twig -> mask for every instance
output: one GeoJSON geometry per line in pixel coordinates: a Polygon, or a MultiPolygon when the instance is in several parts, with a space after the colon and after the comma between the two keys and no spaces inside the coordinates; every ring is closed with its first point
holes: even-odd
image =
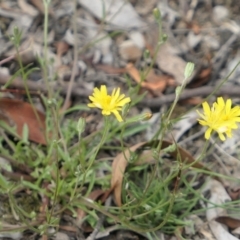
{"type": "MultiPolygon", "coordinates": [[[[16,54],[14,54],[0,61],[0,66],[16,58],[16,54]]],[[[28,51],[30,49],[28,48],[24,50],[19,52],[20,56],[21,55],[28,51]]]]}
{"type": "MultiPolygon", "coordinates": [[[[193,97],[198,97],[200,96],[205,97],[211,94],[216,88],[216,86],[203,86],[205,87],[201,87],[194,89],[185,89],[182,93],[179,98],[179,100],[182,100],[193,97]]],[[[144,99],[138,104],[142,106],[153,107],[159,107],[164,104],[168,104],[173,102],[175,98],[175,94],[167,94],[169,95],[158,97],[159,98],[148,99],[144,99]]],[[[240,87],[238,86],[232,85],[234,86],[224,86],[220,88],[217,92],[217,95],[222,95],[239,96],[240,91],[240,87]]]]}
{"type": "MultiPolygon", "coordinates": [[[[43,83],[40,84],[36,82],[31,81],[27,81],[27,86],[29,89],[30,90],[44,93],[45,94],[49,93],[47,87],[42,84],[43,83]]],[[[75,96],[83,97],[87,97],[92,93],[88,90],[84,89],[77,84],[75,82],[73,85],[72,94],[75,96]]],[[[55,91],[59,91],[61,93],[59,94],[67,95],[68,83],[60,82],[62,83],[56,82],[52,83],[51,83],[50,87],[55,91]]],[[[23,82],[23,81],[20,77],[16,77],[10,84],[11,88],[24,89],[25,89],[23,82]]],[[[0,73],[0,85],[4,85],[10,80],[11,76],[8,76],[0,73]]]]}
{"type": "MultiPolygon", "coordinates": [[[[179,100],[187,99],[193,97],[201,97],[199,96],[205,97],[211,94],[216,88],[216,86],[206,86],[193,89],[185,89],[180,96],[179,100]]],[[[173,102],[175,98],[175,93],[170,94],[156,98],[144,99],[137,105],[141,106],[152,107],[159,107],[164,104],[169,104],[173,102]]],[[[231,85],[227,86],[223,86],[217,91],[217,95],[226,95],[239,97],[240,91],[240,86],[231,85]]],[[[73,83],[72,95],[77,97],[81,97],[86,98],[91,94],[91,91],[84,89],[77,83],[73,83]]],[[[41,92],[45,94],[48,92],[47,88],[42,84],[38,84],[32,81],[27,82],[28,89],[34,91],[41,92]]],[[[68,83],[59,83],[54,82],[51,86],[54,91],[58,91],[63,95],[67,94],[68,83]]],[[[13,88],[24,89],[23,81],[18,77],[12,81],[10,86],[13,88]]],[[[4,85],[8,81],[10,77],[0,73],[0,85],[4,85]]]]}

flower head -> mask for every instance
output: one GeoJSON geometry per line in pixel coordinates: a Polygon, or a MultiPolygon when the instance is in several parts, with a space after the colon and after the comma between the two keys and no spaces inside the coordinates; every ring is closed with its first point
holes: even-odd
{"type": "Polygon", "coordinates": [[[198,113],[202,119],[198,119],[199,123],[204,126],[207,126],[208,128],[205,133],[205,138],[208,139],[210,138],[212,131],[216,131],[218,134],[220,139],[223,141],[226,139],[224,133],[228,137],[232,137],[232,130],[238,128],[238,126],[235,122],[240,122],[240,107],[236,106],[232,108],[232,103],[231,99],[228,99],[225,103],[222,97],[218,97],[216,102],[214,102],[211,108],[207,102],[202,103],[203,109],[203,114],[202,114],[198,112],[198,113]]]}
{"type": "Polygon", "coordinates": [[[89,107],[94,107],[102,109],[102,114],[105,115],[109,115],[113,113],[119,122],[122,122],[123,120],[120,114],[118,113],[123,109],[121,108],[132,100],[128,97],[125,98],[125,95],[123,94],[120,95],[120,88],[115,89],[115,87],[113,90],[111,95],[107,95],[107,89],[105,85],[100,85],[100,89],[96,88],[94,88],[93,95],[88,98],[93,102],[88,104],[89,107]]]}

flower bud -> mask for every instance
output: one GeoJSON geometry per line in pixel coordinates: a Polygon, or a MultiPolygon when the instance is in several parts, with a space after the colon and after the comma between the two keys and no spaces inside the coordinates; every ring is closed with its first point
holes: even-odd
{"type": "Polygon", "coordinates": [[[80,136],[85,130],[86,123],[85,118],[81,118],[83,117],[79,118],[77,125],[77,130],[80,136]]]}
{"type": "Polygon", "coordinates": [[[161,14],[159,9],[158,8],[154,8],[153,10],[153,14],[156,20],[157,21],[161,20],[161,14]]]}
{"type": "Polygon", "coordinates": [[[194,68],[194,63],[190,62],[188,62],[185,68],[184,75],[185,79],[190,77],[192,75],[194,68]]]}

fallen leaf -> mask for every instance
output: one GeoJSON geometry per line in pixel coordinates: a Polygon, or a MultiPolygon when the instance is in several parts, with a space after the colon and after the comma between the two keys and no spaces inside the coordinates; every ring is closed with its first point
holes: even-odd
{"type": "Polygon", "coordinates": [[[196,88],[201,86],[208,82],[211,76],[212,70],[212,69],[210,66],[209,68],[201,69],[198,74],[195,75],[197,76],[195,76],[193,81],[189,84],[188,83],[188,87],[192,88],[196,88]]]}
{"type": "MultiPolygon", "coordinates": [[[[175,54],[177,53],[174,53],[173,48],[169,43],[165,43],[163,44],[162,44],[157,55],[156,62],[156,63],[161,70],[166,73],[174,77],[175,81],[179,84],[182,84],[185,78],[184,75],[184,71],[187,63],[180,57],[175,54]]],[[[190,78],[189,81],[191,80],[190,78]]]]}
{"type": "Polygon", "coordinates": [[[142,80],[141,82],[141,77],[139,72],[137,68],[135,68],[135,67],[132,63],[128,63],[126,67],[127,72],[137,83],[141,84],[142,80]]]}
{"type": "Polygon", "coordinates": [[[14,99],[5,98],[1,98],[0,101],[0,120],[2,120],[11,126],[12,126],[16,125],[17,130],[17,134],[18,134],[20,138],[22,137],[24,124],[28,126],[29,135],[29,139],[37,143],[43,144],[46,145],[46,141],[44,133],[45,133],[45,115],[41,112],[36,109],[35,108],[35,112],[33,108],[29,103],[14,99]],[[38,118],[37,118],[35,114],[36,111],[38,118]]]}
{"type": "Polygon", "coordinates": [[[158,93],[162,93],[166,88],[170,79],[173,79],[169,76],[165,75],[157,75],[154,71],[154,69],[151,69],[148,74],[146,78],[146,82],[144,82],[144,87],[148,89],[154,91],[152,92],[156,93],[155,95],[159,96],[160,94],[158,93]]]}
{"type": "Polygon", "coordinates": [[[64,41],[59,41],[55,43],[56,50],[57,56],[57,57],[61,58],[63,54],[64,54],[68,51],[69,47],[68,43],[67,43],[64,41]]]}
{"type": "Polygon", "coordinates": [[[23,11],[25,13],[33,17],[36,17],[38,15],[38,11],[31,5],[29,3],[28,4],[26,0],[18,0],[18,4],[19,6],[23,11]]]}
{"type": "Polygon", "coordinates": [[[191,98],[185,99],[180,101],[180,103],[184,105],[185,107],[188,103],[188,105],[198,105],[198,104],[200,105],[203,101],[202,97],[193,97],[191,98]]]}
{"type": "MultiPolygon", "coordinates": [[[[159,141],[152,141],[150,142],[142,142],[137,144],[133,146],[121,153],[116,156],[113,161],[112,166],[111,189],[113,189],[115,202],[117,206],[121,206],[122,204],[121,198],[122,190],[122,184],[124,175],[126,168],[128,165],[128,160],[130,157],[132,152],[134,152],[140,148],[144,146],[149,146],[147,147],[155,146],[157,145],[159,141]]],[[[192,166],[196,168],[203,169],[209,171],[211,171],[205,167],[205,166],[200,163],[196,162],[192,155],[182,148],[181,147],[177,147],[177,148],[174,152],[170,153],[175,159],[177,158],[179,153],[181,160],[188,164],[193,164],[192,166]]],[[[138,161],[134,164],[136,165],[147,164],[145,163],[151,164],[155,163],[152,156],[152,150],[147,150],[139,154],[138,161]]],[[[166,148],[174,143],[164,140],[162,143],[162,149],[166,148]]]]}
{"type": "Polygon", "coordinates": [[[115,27],[117,27],[121,29],[130,29],[134,28],[138,29],[144,27],[145,25],[143,21],[141,19],[136,12],[134,8],[130,3],[123,0],[111,1],[113,0],[103,0],[105,1],[94,0],[88,1],[90,0],[78,0],[78,3],[88,10],[89,11],[96,17],[110,23],[115,27]],[[103,12],[105,13],[103,16],[103,12]]]}
{"type": "Polygon", "coordinates": [[[228,216],[222,216],[218,217],[214,220],[220,223],[224,224],[230,228],[233,229],[240,227],[240,220],[238,219],[233,218],[228,216]]]}
{"type": "Polygon", "coordinates": [[[119,45],[119,53],[122,59],[123,59],[127,61],[134,61],[139,60],[142,54],[142,50],[131,40],[127,40],[123,42],[119,45]]]}
{"type": "MultiPolygon", "coordinates": [[[[35,0],[30,0],[30,1],[32,4],[33,5],[37,8],[40,13],[45,14],[44,2],[43,1],[35,0]]],[[[54,16],[53,11],[50,7],[48,11],[50,15],[54,16]]]]}
{"type": "Polygon", "coordinates": [[[155,70],[151,69],[145,79],[142,80],[140,74],[138,70],[132,63],[128,63],[126,67],[126,70],[129,75],[138,83],[144,88],[145,88],[153,92],[154,94],[159,96],[166,88],[169,82],[172,82],[173,79],[169,76],[163,75],[158,75],[153,71],[155,70]]]}
{"type": "Polygon", "coordinates": [[[237,189],[230,189],[228,186],[227,191],[229,195],[233,201],[236,200],[240,199],[240,189],[239,188],[237,189]]]}

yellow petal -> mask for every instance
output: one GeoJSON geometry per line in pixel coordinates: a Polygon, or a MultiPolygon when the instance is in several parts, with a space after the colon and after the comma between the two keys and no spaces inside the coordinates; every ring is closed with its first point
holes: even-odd
{"type": "Polygon", "coordinates": [[[218,133],[219,137],[222,141],[225,141],[226,139],[223,133],[218,133]]]}
{"type": "Polygon", "coordinates": [[[217,102],[220,108],[223,108],[225,105],[225,103],[222,97],[218,97],[217,100],[217,102]]]}
{"type": "Polygon", "coordinates": [[[87,104],[88,107],[96,107],[95,104],[91,103],[87,104]]]}
{"type": "Polygon", "coordinates": [[[205,138],[208,140],[210,138],[212,130],[211,128],[208,128],[206,132],[205,133],[205,138]]]}
{"type": "Polygon", "coordinates": [[[101,94],[106,96],[107,94],[107,90],[106,85],[102,85],[101,84],[100,89],[101,94]]]}
{"type": "Polygon", "coordinates": [[[226,103],[226,113],[229,113],[231,111],[231,107],[232,103],[231,99],[228,99],[226,103]]]}
{"type": "Polygon", "coordinates": [[[110,111],[103,109],[102,112],[103,115],[110,115],[112,113],[110,111]]]}
{"type": "Polygon", "coordinates": [[[128,97],[123,99],[116,105],[120,106],[123,106],[131,101],[132,100],[128,97]]]}
{"type": "Polygon", "coordinates": [[[209,116],[211,112],[209,104],[206,102],[202,103],[202,104],[204,112],[205,115],[209,116]]]}
{"type": "Polygon", "coordinates": [[[114,110],[112,111],[115,116],[119,122],[122,122],[123,120],[121,116],[118,111],[114,110]]]}

